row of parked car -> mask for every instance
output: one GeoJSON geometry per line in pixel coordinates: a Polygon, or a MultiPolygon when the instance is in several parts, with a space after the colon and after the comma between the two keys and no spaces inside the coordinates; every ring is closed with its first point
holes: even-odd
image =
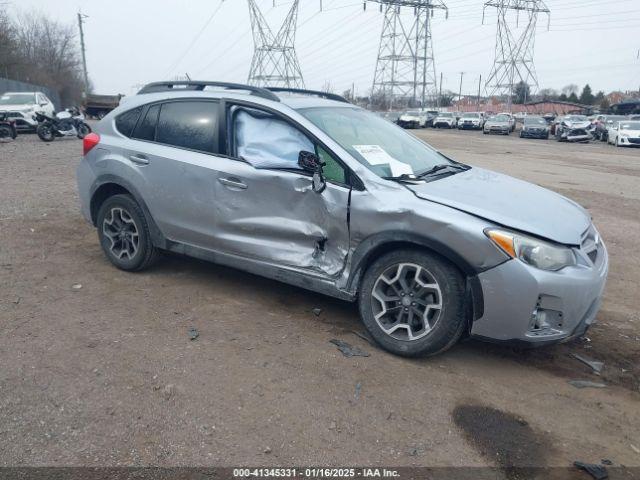
{"type": "Polygon", "coordinates": [[[557,141],[586,142],[596,139],[618,146],[640,146],[640,115],[621,116],[604,114],[588,117],[584,115],[571,114],[557,117],[551,113],[539,116],[523,114],[519,116],[508,113],[488,114],[484,112],[441,112],[433,110],[412,110],[397,114],[392,112],[383,114],[384,117],[404,128],[443,128],[465,130],[482,130],[484,134],[499,134],[508,135],[516,130],[517,123],[523,124],[518,133],[521,138],[532,138],[549,139],[552,135],[557,141]]]}

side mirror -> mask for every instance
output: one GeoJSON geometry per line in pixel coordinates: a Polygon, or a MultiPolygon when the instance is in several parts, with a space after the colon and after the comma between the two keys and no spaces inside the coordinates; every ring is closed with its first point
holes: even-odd
{"type": "Polygon", "coordinates": [[[323,168],[326,164],[314,153],[306,151],[299,152],[298,165],[305,171],[313,174],[313,178],[312,182],[313,190],[317,193],[322,193],[326,187],[326,183],[323,174],[323,168]]]}

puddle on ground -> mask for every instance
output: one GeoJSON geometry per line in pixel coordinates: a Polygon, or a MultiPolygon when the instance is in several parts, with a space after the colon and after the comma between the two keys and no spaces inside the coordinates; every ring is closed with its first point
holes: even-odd
{"type": "Polygon", "coordinates": [[[525,420],[512,414],[487,406],[475,404],[461,404],[456,407],[452,414],[455,424],[463,431],[466,438],[484,457],[501,469],[508,480],[518,480],[522,478],[533,478],[524,476],[527,469],[534,467],[540,468],[547,465],[547,457],[553,448],[550,440],[547,435],[533,430],[525,420]]]}

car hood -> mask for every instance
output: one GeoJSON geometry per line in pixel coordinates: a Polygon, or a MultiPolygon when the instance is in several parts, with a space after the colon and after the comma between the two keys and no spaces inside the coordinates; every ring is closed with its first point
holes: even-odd
{"type": "Polygon", "coordinates": [[[635,138],[640,137],[640,131],[636,130],[628,130],[624,129],[619,131],[620,134],[625,134],[632,138],[635,138]]]}
{"type": "Polygon", "coordinates": [[[510,122],[504,121],[506,122],[488,121],[484,123],[487,126],[503,126],[508,127],[510,126],[510,122]]]}
{"type": "Polygon", "coordinates": [[[452,121],[454,119],[451,117],[442,117],[438,116],[440,117],[436,117],[436,120],[448,121],[452,121]]]}
{"type": "Polygon", "coordinates": [[[564,124],[570,128],[575,128],[573,129],[582,128],[587,128],[592,124],[588,121],[582,121],[578,122],[563,122],[564,124]]]}
{"type": "Polygon", "coordinates": [[[559,243],[577,245],[581,244],[581,235],[589,227],[591,220],[587,211],[576,203],[569,199],[542,187],[495,172],[475,167],[467,171],[431,182],[407,185],[419,198],[443,204],[488,220],[498,224],[545,238],[559,243]]]}
{"type": "Polygon", "coordinates": [[[26,111],[36,107],[33,105],[29,105],[23,104],[21,105],[0,105],[0,111],[26,111]]]}
{"type": "Polygon", "coordinates": [[[415,120],[419,120],[420,118],[419,116],[407,115],[402,115],[402,116],[398,118],[400,118],[400,120],[411,120],[409,121],[415,120]]]}

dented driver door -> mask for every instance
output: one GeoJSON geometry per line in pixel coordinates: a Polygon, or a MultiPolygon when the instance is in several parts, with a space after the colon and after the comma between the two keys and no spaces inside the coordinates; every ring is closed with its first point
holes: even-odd
{"type": "Polygon", "coordinates": [[[351,187],[328,180],[326,189],[320,194],[312,190],[312,177],[298,168],[297,159],[300,150],[316,150],[316,145],[293,126],[259,113],[236,110],[230,113],[233,156],[216,162],[216,179],[214,189],[215,244],[218,250],[258,261],[271,263],[275,266],[303,269],[325,276],[338,276],[345,264],[349,243],[348,211],[351,187]]]}
{"type": "Polygon", "coordinates": [[[225,159],[219,162],[218,177],[215,185],[214,214],[216,221],[216,249],[229,253],[282,266],[301,268],[315,271],[328,276],[337,276],[344,268],[349,242],[348,213],[349,187],[328,183],[323,193],[315,193],[312,188],[312,178],[306,174],[287,171],[258,168],[239,160],[225,159]]]}

